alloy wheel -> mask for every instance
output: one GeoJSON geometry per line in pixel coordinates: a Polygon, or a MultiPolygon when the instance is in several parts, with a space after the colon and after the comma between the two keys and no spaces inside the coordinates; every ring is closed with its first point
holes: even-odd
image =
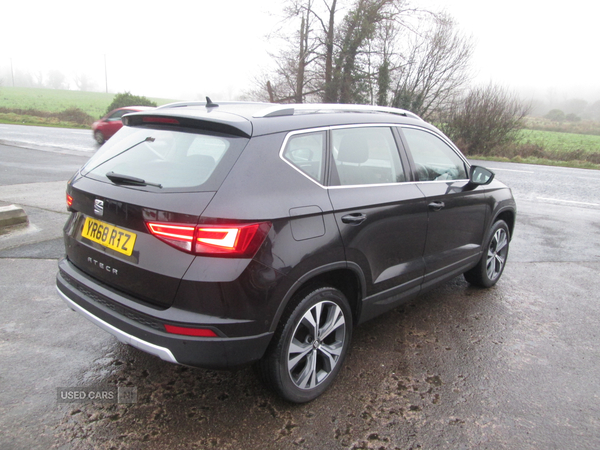
{"type": "Polygon", "coordinates": [[[310,308],[302,317],[295,329],[288,350],[287,368],[291,379],[296,386],[301,389],[312,389],[319,385],[326,379],[336,366],[343,350],[346,336],[346,323],[342,309],[335,303],[328,301],[321,301],[310,308]]]}
{"type": "Polygon", "coordinates": [[[504,229],[500,228],[495,233],[488,248],[486,264],[486,272],[489,279],[493,281],[499,277],[505,264],[508,250],[508,235],[504,229]]]}

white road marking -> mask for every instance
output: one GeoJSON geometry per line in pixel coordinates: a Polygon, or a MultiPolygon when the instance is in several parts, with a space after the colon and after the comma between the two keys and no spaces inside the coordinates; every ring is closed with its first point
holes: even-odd
{"type": "Polygon", "coordinates": [[[584,202],[573,201],[558,199],[549,198],[537,197],[538,200],[549,201],[553,201],[567,203],[583,205],[590,206],[600,206],[600,204],[584,202]]]}
{"type": "Polygon", "coordinates": [[[496,168],[491,168],[491,170],[506,171],[524,173],[528,173],[532,174],[536,172],[531,171],[517,170],[512,169],[496,168]]]}

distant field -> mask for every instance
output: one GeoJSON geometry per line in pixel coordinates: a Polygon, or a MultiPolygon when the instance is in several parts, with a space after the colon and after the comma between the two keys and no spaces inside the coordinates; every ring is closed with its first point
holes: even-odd
{"type": "MultiPolygon", "coordinates": [[[[111,93],[87,92],[82,91],[60,90],[36,88],[0,87],[0,107],[22,109],[35,109],[43,111],[56,112],[60,112],[73,107],[78,108],[95,118],[101,118],[105,113],[107,108],[111,103],[115,94],[111,93]]],[[[160,106],[174,101],[174,100],[155,98],[149,98],[160,106]]],[[[143,93],[131,92],[135,95],[143,95],[143,93]]]]}
{"type": "Polygon", "coordinates": [[[587,135],[595,135],[600,136],[600,121],[586,120],[572,122],[568,121],[559,122],[539,117],[527,117],[525,121],[525,128],[533,130],[552,131],[566,133],[573,133],[587,135]]]}
{"type": "MultiPolygon", "coordinates": [[[[526,123],[529,128],[520,131],[517,146],[504,155],[500,151],[495,157],[538,164],[557,164],[575,167],[600,168],[600,124],[596,122],[563,123],[559,124],[540,118],[529,118],[526,123]]],[[[31,109],[55,113],[59,113],[71,108],[79,108],[94,119],[102,117],[116,94],[35,88],[17,88],[0,86],[0,108],[27,110],[31,109]]],[[[5,123],[74,128],[87,128],[90,126],[54,118],[41,117],[37,115],[24,115],[28,112],[5,111],[0,113],[0,123],[5,123]]],[[[175,101],[169,99],[149,98],[160,106],[175,101]]],[[[135,95],[144,95],[139,92],[131,92],[135,95]]]]}
{"type": "Polygon", "coordinates": [[[600,153],[600,136],[548,131],[532,130],[527,129],[520,132],[519,142],[523,144],[529,144],[538,145],[544,148],[547,152],[556,154],[576,152],[591,153],[600,153]]]}

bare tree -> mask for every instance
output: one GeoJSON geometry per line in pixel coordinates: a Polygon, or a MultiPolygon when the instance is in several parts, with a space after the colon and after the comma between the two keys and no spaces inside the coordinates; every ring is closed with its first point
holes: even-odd
{"type": "Polygon", "coordinates": [[[394,46],[394,38],[398,35],[397,23],[388,20],[379,31],[379,36],[375,39],[380,48],[379,53],[381,57],[376,76],[377,92],[377,99],[376,103],[381,106],[387,106],[389,93],[391,89],[391,77],[394,69],[393,65],[392,58],[395,53],[394,46]]]}
{"type": "Polygon", "coordinates": [[[444,109],[454,97],[460,94],[470,80],[468,69],[474,48],[471,40],[460,35],[456,30],[453,20],[445,15],[436,15],[434,19],[434,27],[423,35],[416,34],[413,40],[412,45],[402,57],[395,78],[391,106],[407,109],[425,118],[429,118],[433,113],[444,109]]]}
{"type": "Polygon", "coordinates": [[[411,7],[408,0],[289,0],[285,7],[284,27],[294,24],[294,33],[285,38],[285,47],[273,57],[276,67],[270,74],[259,78],[257,87],[249,96],[273,102],[302,102],[318,100],[328,103],[376,103],[381,105],[403,107],[425,116],[444,105],[462,88],[468,79],[466,70],[472,51],[472,44],[455,31],[452,20],[445,16],[439,16],[411,7]],[[414,24],[434,16],[434,26],[423,32],[414,24]],[[406,42],[413,42],[407,47],[406,42]]]}
{"type": "Polygon", "coordinates": [[[465,154],[486,155],[491,153],[495,148],[506,145],[514,141],[519,130],[524,127],[524,119],[531,109],[531,105],[523,102],[515,95],[496,85],[491,84],[484,87],[478,87],[471,90],[464,98],[455,100],[442,119],[440,127],[461,149],[465,154]]]}
{"type": "Polygon", "coordinates": [[[336,60],[336,65],[333,80],[337,93],[335,100],[340,103],[356,103],[365,99],[361,98],[361,81],[369,78],[368,64],[360,60],[361,56],[369,56],[369,45],[374,36],[379,25],[392,18],[394,14],[392,8],[398,0],[357,0],[353,9],[346,15],[341,28],[340,48],[336,60]]]}
{"type": "Polygon", "coordinates": [[[51,70],[48,72],[47,83],[49,88],[54,89],[68,89],[68,83],[66,77],[63,73],[58,70],[51,70]]]}
{"type": "Polygon", "coordinates": [[[587,108],[586,115],[587,115],[589,119],[594,120],[600,121],[600,100],[594,103],[587,108]]]}
{"type": "Polygon", "coordinates": [[[327,25],[321,21],[322,28],[325,34],[325,72],[324,83],[323,102],[330,103],[334,101],[335,91],[333,83],[333,70],[334,50],[335,28],[335,19],[337,3],[337,0],[333,0],[331,4],[326,4],[328,12],[328,18],[327,25]]]}
{"type": "Polygon", "coordinates": [[[35,80],[35,86],[40,87],[44,87],[45,85],[45,78],[44,74],[42,70],[35,71],[33,76],[35,80]]]}
{"type": "Polygon", "coordinates": [[[90,91],[94,89],[95,84],[92,78],[90,78],[88,74],[82,72],[78,72],[73,76],[73,80],[78,90],[83,91],[90,91]]]}
{"type": "Polygon", "coordinates": [[[266,97],[273,102],[293,102],[302,103],[320,94],[323,84],[322,78],[321,61],[326,53],[328,31],[326,22],[322,20],[323,11],[327,11],[330,17],[334,17],[337,0],[332,0],[331,4],[326,0],[316,5],[317,0],[289,0],[284,7],[284,17],[279,31],[290,28],[291,23],[295,31],[291,34],[283,33],[283,48],[276,54],[272,55],[276,65],[275,70],[268,75],[259,78],[257,88],[250,95],[255,98],[262,98],[266,97]]]}

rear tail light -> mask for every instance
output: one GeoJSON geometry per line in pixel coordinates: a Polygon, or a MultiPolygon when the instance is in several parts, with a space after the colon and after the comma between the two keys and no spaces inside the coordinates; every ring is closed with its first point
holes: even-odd
{"type": "Polygon", "coordinates": [[[191,252],[195,231],[195,226],[188,226],[160,223],[147,222],[147,225],[151,234],[173,246],[185,251],[191,252]]]}
{"type": "Polygon", "coordinates": [[[66,194],[66,200],[68,209],[69,208],[71,208],[73,203],[73,197],[68,194],[66,194]]]}
{"type": "Polygon", "coordinates": [[[155,222],[146,222],[150,233],[167,243],[181,250],[198,255],[246,258],[252,258],[261,246],[271,228],[271,222],[264,222],[248,224],[224,225],[204,225],[194,226],[155,222]]]}

